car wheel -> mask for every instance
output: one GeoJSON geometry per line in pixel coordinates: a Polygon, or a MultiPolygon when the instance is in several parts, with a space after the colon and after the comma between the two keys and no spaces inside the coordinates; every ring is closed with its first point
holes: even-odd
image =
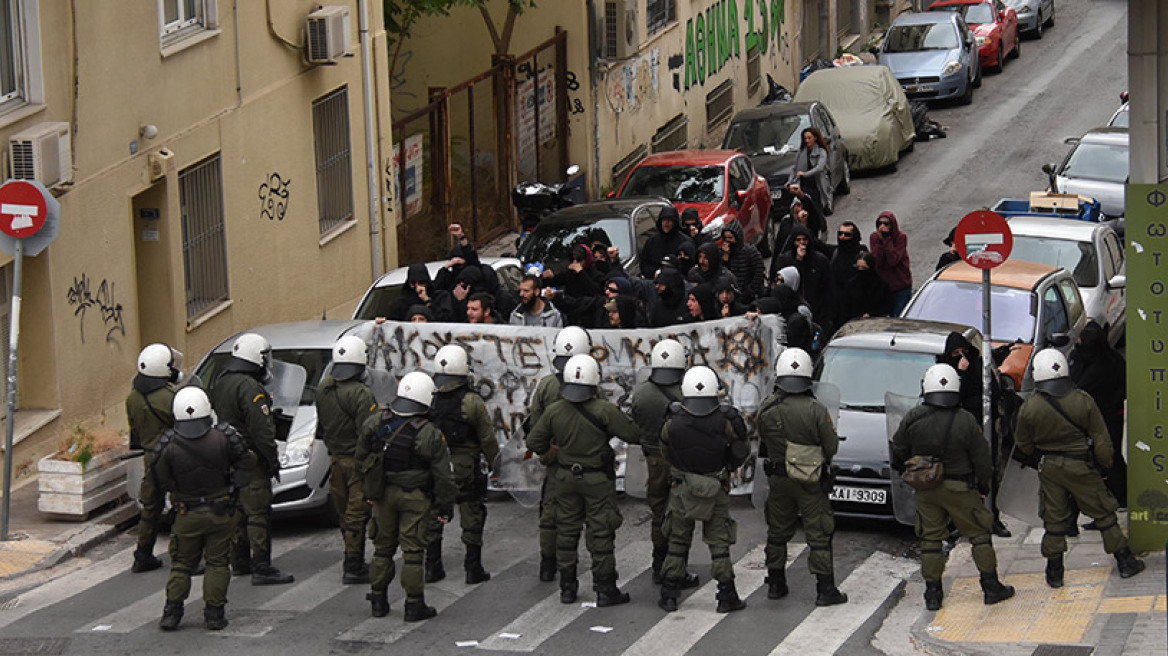
{"type": "Polygon", "coordinates": [[[999,41],[997,52],[997,57],[995,65],[991,67],[993,72],[997,73],[1001,73],[1004,68],[1005,62],[1002,43],[999,41]]]}
{"type": "Polygon", "coordinates": [[[1034,34],[1035,39],[1041,40],[1043,37],[1045,21],[1040,9],[1035,29],[1034,34]]]}
{"type": "Polygon", "coordinates": [[[1049,16],[1046,20],[1046,26],[1051,27],[1055,26],[1055,6],[1053,1],[1051,4],[1051,11],[1049,16]]]}
{"type": "Polygon", "coordinates": [[[1021,50],[1021,41],[1019,33],[1016,28],[1015,35],[1015,46],[1012,53],[1012,58],[1016,59],[1020,58],[1021,50]]]}
{"type": "Polygon", "coordinates": [[[983,70],[979,64],[977,73],[972,82],[972,88],[979,88],[982,86],[983,76],[983,70]]]}
{"type": "Polygon", "coordinates": [[[845,156],[843,164],[843,173],[842,180],[836,191],[841,195],[845,195],[850,193],[851,189],[850,182],[851,182],[850,167],[845,156]]]}
{"type": "Polygon", "coordinates": [[[967,86],[966,92],[959,98],[959,103],[962,105],[969,105],[972,103],[974,94],[974,83],[971,81],[967,86]]]}

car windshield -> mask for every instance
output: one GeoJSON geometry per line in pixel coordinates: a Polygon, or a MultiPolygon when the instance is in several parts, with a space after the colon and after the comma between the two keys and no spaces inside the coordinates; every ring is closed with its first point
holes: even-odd
{"type": "MultiPolygon", "coordinates": [[[[907,318],[943,321],[975,327],[982,326],[982,291],[980,283],[933,280],[923,287],[903,316],[907,318]]],[[[996,341],[1010,341],[1021,340],[1024,344],[1033,342],[1035,325],[1034,302],[1032,293],[1025,290],[992,286],[992,313],[991,336],[996,341]]]]}
{"type": "Polygon", "coordinates": [[[1063,267],[1072,272],[1076,283],[1081,287],[1094,287],[1098,284],[1099,278],[1097,254],[1091,242],[1022,235],[1015,234],[1010,258],[1020,260],[1040,263],[1058,267],[1063,267]]]}
{"type": "Polygon", "coordinates": [[[596,230],[604,230],[613,246],[617,247],[622,255],[635,252],[630,242],[629,218],[613,218],[591,219],[583,217],[577,220],[569,221],[558,220],[540,223],[527,238],[523,240],[518,252],[519,259],[525,263],[554,261],[563,262],[569,261],[572,247],[577,244],[593,243],[596,230]]]}
{"type": "Polygon", "coordinates": [[[906,396],[915,397],[919,395],[921,378],[928,367],[936,363],[934,355],[921,353],[842,347],[833,347],[829,343],[817,367],[817,380],[833,383],[841,389],[841,407],[879,411],[884,409],[884,395],[886,391],[906,396]]]}
{"type": "Polygon", "coordinates": [[[995,22],[992,8],[988,5],[983,3],[967,4],[951,5],[940,7],[933,7],[932,10],[953,11],[962,15],[965,19],[968,25],[972,25],[995,22]]]}
{"type": "MultiPolygon", "coordinates": [[[[331,361],[331,347],[322,349],[298,349],[272,350],[272,359],[301,366],[306,370],[306,385],[301,395],[300,406],[314,405],[316,386],[321,379],[324,369],[331,361]]],[[[222,352],[209,355],[195,373],[203,383],[204,387],[209,389],[218,375],[222,372],[223,366],[231,356],[231,352],[222,352]]]]}
{"type": "Polygon", "coordinates": [[[951,23],[947,21],[940,23],[895,26],[891,28],[885,41],[884,52],[890,53],[909,52],[931,50],[950,50],[958,48],[959,42],[957,32],[951,23]]]}
{"type": "Polygon", "coordinates": [[[1127,182],[1129,169],[1129,149],[1127,145],[1117,145],[1093,143],[1080,143],[1073,151],[1059,174],[1067,177],[1117,183],[1127,182]]]}
{"type": "Polygon", "coordinates": [[[1130,127],[1130,111],[1129,106],[1125,104],[1121,109],[1117,111],[1108,125],[1112,127],[1130,127]]]}
{"type": "Polygon", "coordinates": [[[672,165],[670,166],[644,166],[634,169],[621,193],[621,197],[660,196],[674,202],[691,203],[705,203],[722,201],[724,194],[725,171],[722,165],[672,165]]]}
{"type": "Polygon", "coordinates": [[[729,127],[723,148],[741,151],[751,156],[776,153],[783,150],[793,152],[799,148],[802,130],[811,125],[807,114],[770,116],[757,119],[736,121],[729,127]]]}

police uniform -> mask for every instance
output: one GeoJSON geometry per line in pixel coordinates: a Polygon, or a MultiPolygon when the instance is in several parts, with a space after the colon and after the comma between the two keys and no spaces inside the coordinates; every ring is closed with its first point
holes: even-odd
{"type": "MultiPolygon", "coordinates": [[[[177,388],[166,379],[138,374],[134,379],[131,390],[124,404],[130,429],[131,449],[143,449],[144,472],[149,473],[152,467],[153,452],[163,432],[173,427],[174,419],[171,407],[177,388]]],[[[144,474],[138,495],[142,506],[138,528],[137,548],[134,554],[133,572],[149,571],[161,567],[161,562],[152,554],[157,537],[159,519],[163,504],[163,492],[156,487],[152,476],[144,474]]]]}
{"type": "MultiPolygon", "coordinates": [[[[557,490],[554,473],[556,466],[556,453],[543,454],[540,459],[547,469],[541,489],[539,508],[539,547],[541,560],[540,571],[540,580],[546,582],[554,580],[557,568],[556,549],[556,526],[557,490]]],[[[545,410],[560,398],[561,379],[559,372],[543,377],[537,385],[530,402],[528,418],[526,424],[529,429],[534,427],[545,410]]]]}

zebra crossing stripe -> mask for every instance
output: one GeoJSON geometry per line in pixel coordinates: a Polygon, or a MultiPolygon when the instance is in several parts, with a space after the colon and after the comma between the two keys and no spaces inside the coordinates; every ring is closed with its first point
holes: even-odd
{"type": "Polygon", "coordinates": [[[874,614],[901,582],[910,578],[918,566],[915,560],[900,558],[881,552],[875,552],[850,574],[840,587],[849,597],[847,604],[816,608],[771,652],[771,656],[780,656],[794,654],[801,656],[831,656],[874,614]]]}
{"type": "Polygon", "coordinates": [[[338,560],[325,567],[322,570],[261,605],[258,609],[267,611],[309,612],[338,593],[343,589],[339,567],[343,561],[338,560]]]}
{"type": "Polygon", "coordinates": [[[5,627],[31,614],[72,597],[117,575],[128,571],[131,558],[136,546],[132,546],[102,561],[92,563],[83,568],[21,594],[17,598],[17,603],[11,608],[0,609],[0,628],[5,627]]]}
{"type": "MultiPolygon", "coordinates": [[[[715,613],[713,601],[718,582],[711,580],[682,603],[677,612],[668,614],[625,651],[623,656],[657,656],[662,652],[662,645],[668,645],[672,653],[685,653],[729,614],[715,613]]],[[[735,583],[741,597],[745,598],[762,585],[766,575],[765,567],[741,567],[765,559],[765,545],[758,545],[737,562],[735,583]]],[[[804,543],[789,543],[786,565],[790,566],[807,548],[804,543]]]]}

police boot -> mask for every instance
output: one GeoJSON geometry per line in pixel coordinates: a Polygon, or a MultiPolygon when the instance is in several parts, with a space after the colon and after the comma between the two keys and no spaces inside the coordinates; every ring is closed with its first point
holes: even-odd
{"type": "Polygon", "coordinates": [[[184,603],[181,601],[166,601],[164,608],[164,612],[159,624],[159,628],[166,631],[173,631],[178,628],[184,613],[184,603]]]}
{"type": "Polygon", "coordinates": [[[724,582],[718,582],[716,595],[717,603],[716,612],[721,613],[727,613],[741,610],[747,607],[746,601],[739,598],[734,581],[724,582]]]}
{"type": "Polygon", "coordinates": [[[371,602],[372,616],[377,618],[384,617],[390,612],[390,607],[387,596],[387,592],[375,592],[367,593],[366,599],[371,602]]]}
{"type": "Polygon", "coordinates": [[[539,578],[540,582],[550,582],[556,580],[557,564],[555,557],[541,557],[540,561],[539,578]]]}
{"type": "Polygon", "coordinates": [[[775,600],[780,599],[788,595],[789,589],[786,582],[785,573],[785,569],[770,569],[765,580],[768,586],[767,595],[768,599],[775,600]]]}
{"type": "Polygon", "coordinates": [[[1121,578],[1129,578],[1143,571],[1146,567],[1144,562],[1134,556],[1129,547],[1125,547],[1114,553],[1118,568],[1121,578]]]}
{"type": "Polygon", "coordinates": [[[491,575],[483,569],[481,559],[481,545],[466,545],[466,553],[464,563],[465,573],[465,582],[468,584],[476,584],[490,580],[491,575]]]}
{"type": "Polygon", "coordinates": [[[1064,566],[1063,557],[1060,555],[1052,558],[1048,558],[1045,573],[1045,578],[1049,587],[1054,588],[1061,588],[1064,584],[1064,566]]]}
{"type": "Polygon", "coordinates": [[[560,600],[562,604],[570,604],[576,602],[578,593],[578,581],[575,567],[568,569],[559,570],[561,595],[560,600]]]}
{"type": "Polygon", "coordinates": [[[204,626],[207,630],[218,631],[227,627],[229,623],[225,616],[225,607],[221,605],[217,606],[206,604],[204,610],[204,626]]]}
{"type": "Polygon", "coordinates": [[[1015,590],[1013,586],[1004,585],[999,579],[996,572],[990,572],[988,573],[982,573],[980,577],[980,584],[984,594],[984,605],[990,605],[995,604],[1008,599],[1014,596],[1015,590]]]}
{"type": "Polygon", "coordinates": [[[630,602],[630,595],[626,592],[620,591],[616,584],[615,578],[595,582],[594,587],[596,594],[596,603],[597,607],[609,607],[624,604],[630,602]]]}
{"type": "Polygon", "coordinates": [[[444,579],[446,575],[442,559],[442,539],[438,538],[431,541],[426,548],[424,566],[424,583],[434,583],[444,579]]]}
{"type": "Polygon", "coordinates": [[[843,593],[836,587],[833,574],[817,574],[817,597],[815,602],[816,606],[828,606],[846,603],[848,599],[847,595],[843,593]]]}
{"type": "Polygon", "coordinates": [[[687,571],[682,579],[678,583],[679,589],[683,590],[698,587],[700,580],[698,575],[690,573],[687,571]]]}
{"type": "Polygon", "coordinates": [[[652,580],[654,584],[660,585],[666,582],[662,573],[662,567],[667,554],[667,547],[663,548],[654,546],[652,554],[652,580]]]}
{"type": "Polygon", "coordinates": [[[251,582],[252,586],[289,584],[294,581],[294,576],[290,574],[285,574],[265,560],[252,562],[251,570],[252,568],[251,582]]]}
{"type": "Polygon", "coordinates": [[[660,597],[657,605],[663,610],[667,612],[674,612],[678,610],[679,589],[676,581],[665,579],[660,590],[660,597]]]}
{"type": "Polygon", "coordinates": [[[403,618],[405,622],[415,622],[425,620],[434,617],[437,613],[436,609],[425,604],[424,598],[420,598],[416,601],[406,601],[403,618]]]}
{"type": "Polygon", "coordinates": [[[930,611],[937,611],[941,609],[943,597],[943,590],[942,581],[926,581],[926,588],[924,594],[926,609],[930,611]]]}
{"type": "Polygon", "coordinates": [[[363,555],[358,554],[346,554],[344,558],[342,584],[364,584],[370,582],[368,565],[364,561],[363,555]]]}
{"type": "Polygon", "coordinates": [[[140,550],[136,550],[133,557],[134,559],[131,570],[134,573],[141,573],[155,570],[162,567],[162,561],[151,553],[140,550]]]}
{"type": "Polygon", "coordinates": [[[250,549],[248,544],[245,542],[236,545],[233,553],[232,564],[232,572],[233,576],[244,576],[252,574],[252,569],[250,549]]]}

